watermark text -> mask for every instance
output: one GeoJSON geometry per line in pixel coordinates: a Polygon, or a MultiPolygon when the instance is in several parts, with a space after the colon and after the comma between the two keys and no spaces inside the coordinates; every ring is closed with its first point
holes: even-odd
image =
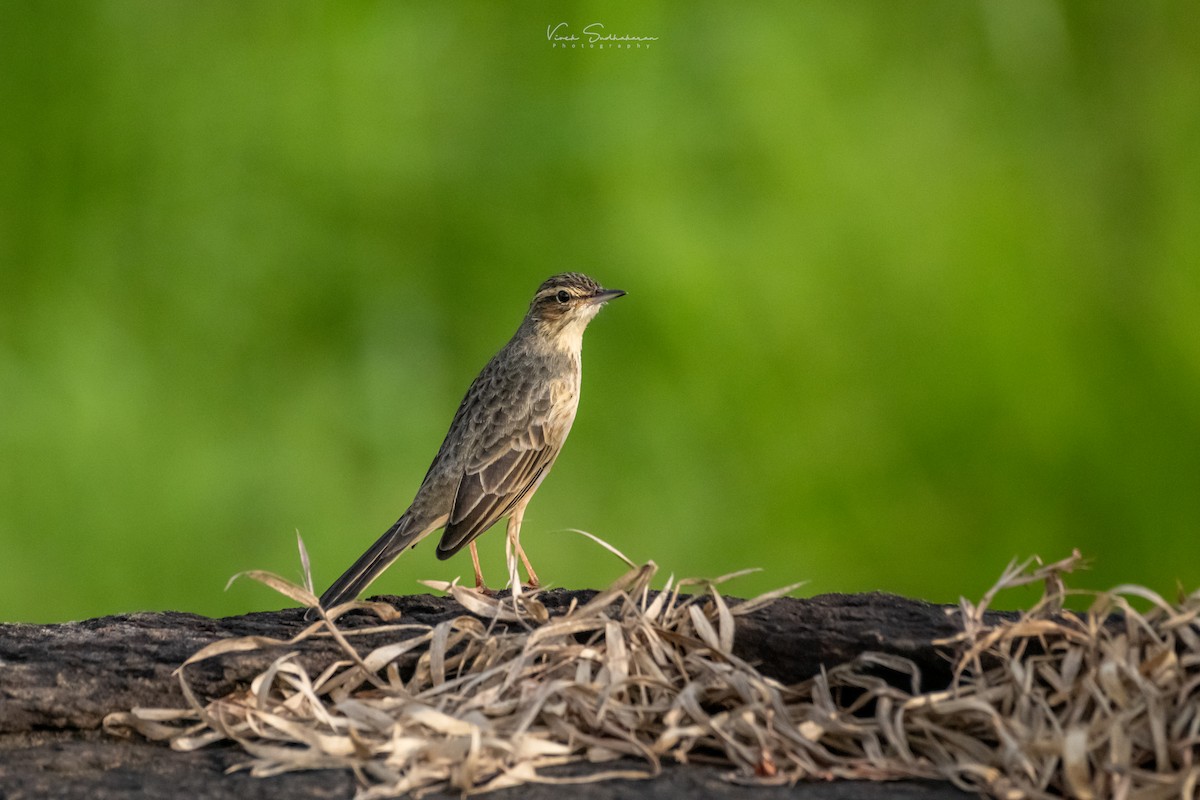
{"type": "Polygon", "coordinates": [[[628,34],[617,34],[608,32],[604,24],[599,22],[589,23],[576,34],[567,22],[547,25],[546,35],[553,48],[572,49],[603,49],[607,48],[626,49],[648,49],[660,37],[628,34]]]}

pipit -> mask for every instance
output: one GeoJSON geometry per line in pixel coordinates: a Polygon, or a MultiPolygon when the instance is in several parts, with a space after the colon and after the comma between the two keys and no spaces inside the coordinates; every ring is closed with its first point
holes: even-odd
{"type": "Polygon", "coordinates": [[[444,528],[436,553],[439,559],[447,559],[467,545],[471,553],[477,588],[486,590],[474,540],[504,516],[508,518],[507,533],[510,544],[523,563],[532,587],[538,586],[538,579],[518,540],[525,508],[553,465],[569,433],[577,411],[580,389],[582,336],[586,327],[606,302],[626,294],[621,290],[605,289],[585,274],[567,273],[549,278],[539,287],[524,318],[512,339],[493,357],[470,386],[453,419],[448,432],[409,508],[319,599],[325,609],[355,598],[406,549],[438,529],[444,528]]]}

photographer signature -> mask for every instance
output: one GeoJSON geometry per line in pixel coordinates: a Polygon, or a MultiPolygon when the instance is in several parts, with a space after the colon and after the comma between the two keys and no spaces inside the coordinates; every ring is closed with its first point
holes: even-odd
{"type": "MultiPolygon", "coordinates": [[[[657,41],[660,37],[652,36],[618,35],[604,32],[605,25],[596,21],[584,27],[581,32],[590,44],[594,44],[598,42],[644,42],[657,41]]],[[[562,22],[555,25],[547,25],[547,40],[554,42],[580,42],[580,37],[571,32],[567,22],[562,22]]]]}

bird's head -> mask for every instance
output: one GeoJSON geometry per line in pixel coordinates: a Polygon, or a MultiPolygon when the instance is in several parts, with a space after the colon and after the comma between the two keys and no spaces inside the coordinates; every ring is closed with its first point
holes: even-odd
{"type": "Polygon", "coordinates": [[[605,289],[589,276],[579,273],[564,273],[549,278],[539,287],[531,303],[526,322],[533,324],[539,335],[561,342],[561,346],[577,348],[587,325],[606,302],[626,294],[623,290],[605,289]]]}

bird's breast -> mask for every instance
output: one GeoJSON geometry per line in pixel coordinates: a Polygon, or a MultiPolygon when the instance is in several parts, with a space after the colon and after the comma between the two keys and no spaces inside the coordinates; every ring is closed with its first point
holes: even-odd
{"type": "Polygon", "coordinates": [[[547,438],[557,446],[561,446],[569,432],[577,411],[579,400],[579,371],[576,367],[557,371],[555,376],[548,381],[550,408],[547,417],[547,438]]]}
{"type": "Polygon", "coordinates": [[[579,381],[568,378],[564,378],[551,381],[549,394],[552,409],[564,409],[568,407],[573,408],[577,406],[579,395],[579,381]]]}

